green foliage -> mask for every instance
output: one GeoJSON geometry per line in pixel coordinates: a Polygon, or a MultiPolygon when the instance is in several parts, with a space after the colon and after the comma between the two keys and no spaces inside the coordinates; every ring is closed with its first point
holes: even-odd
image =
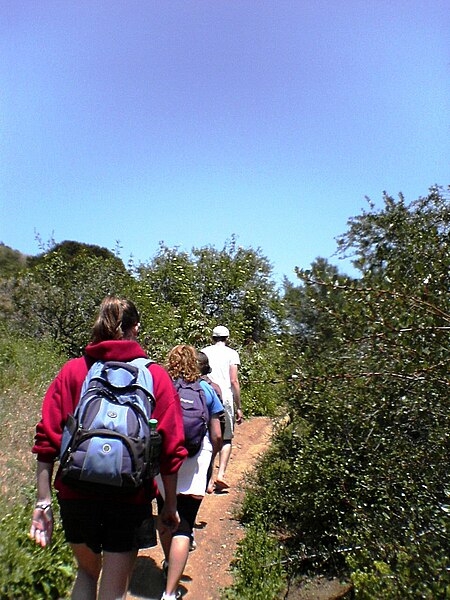
{"type": "Polygon", "coordinates": [[[448,573],[444,567],[448,536],[448,456],[450,435],[448,366],[448,332],[450,328],[450,252],[450,214],[448,200],[440,190],[432,189],[428,197],[409,204],[385,197],[385,208],[353,219],[341,248],[355,250],[363,273],[362,280],[345,279],[329,269],[297,270],[302,282],[298,289],[289,288],[288,311],[297,336],[293,345],[292,372],[297,378],[297,388],[289,400],[292,423],[279,433],[272,449],[263,461],[252,488],[245,501],[243,515],[246,522],[263,519],[269,528],[276,528],[284,537],[293,569],[300,573],[309,570],[351,572],[357,598],[444,598],[448,592],[448,573]]]}
{"type": "Polygon", "coordinates": [[[272,332],[274,325],[279,324],[279,299],[270,277],[272,268],[267,258],[263,256],[260,250],[247,249],[236,245],[236,240],[233,238],[221,251],[208,247],[192,250],[196,262],[197,282],[202,313],[214,320],[214,325],[220,322],[233,324],[233,337],[241,343],[263,341],[272,332]]]}
{"type": "MultiPolygon", "coordinates": [[[[57,252],[66,262],[70,262],[78,256],[85,255],[102,258],[108,260],[115,261],[118,268],[124,271],[124,266],[120,258],[114,255],[114,253],[107,249],[96,245],[87,244],[74,241],[64,241],[57,244],[53,240],[49,243],[49,247],[42,253],[34,257],[28,257],[28,266],[35,266],[45,261],[47,253],[53,253],[57,252]]],[[[41,246],[43,245],[41,241],[41,246]]]]}
{"type": "Polygon", "coordinates": [[[237,569],[233,586],[223,591],[221,597],[225,600],[265,600],[269,598],[273,600],[284,597],[281,593],[285,586],[285,573],[282,565],[283,549],[274,537],[269,534],[261,523],[255,523],[246,530],[246,535],[243,541],[239,543],[236,557],[239,568],[237,569]]]}
{"type": "Polygon", "coordinates": [[[195,249],[189,254],[161,245],[159,252],[148,264],[126,270],[121,260],[105,249],[74,242],[64,242],[58,245],[52,244],[48,250],[29,262],[30,266],[12,281],[2,280],[3,311],[6,322],[17,331],[37,339],[49,336],[70,356],[78,356],[87,341],[95,312],[104,296],[111,293],[131,297],[141,312],[141,340],[153,358],[162,361],[170,348],[179,343],[190,343],[199,348],[209,342],[211,328],[219,322],[227,323],[232,331],[232,343],[240,348],[245,344],[268,340],[273,330],[281,330],[281,305],[274,284],[270,278],[271,266],[261,252],[238,247],[233,239],[219,251],[210,247],[195,249]]]}
{"type": "Polygon", "coordinates": [[[56,373],[65,360],[64,356],[53,343],[50,339],[38,340],[30,338],[11,336],[5,327],[0,327],[0,392],[5,394],[14,389],[20,389],[21,394],[32,392],[37,395],[42,395],[51,379],[56,373]]]}
{"type": "Polygon", "coordinates": [[[407,545],[398,544],[385,546],[379,560],[373,560],[367,550],[362,549],[349,556],[347,561],[352,571],[351,575],[356,597],[363,600],[371,600],[375,598],[382,600],[402,600],[406,598],[414,598],[426,600],[448,599],[450,595],[450,577],[448,571],[448,556],[442,553],[443,544],[447,543],[448,537],[448,531],[442,535],[447,537],[441,540],[441,544],[435,544],[434,535],[423,532],[420,540],[416,539],[416,535],[412,531],[412,538],[407,545]]]}
{"type": "MultiPolygon", "coordinates": [[[[191,255],[162,245],[158,254],[150,263],[138,269],[140,280],[146,285],[154,309],[159,307],[159,312],[167,315],[171,327],[163,331],[157,329],[156,338],[163,338],[171,344],[188,343],[198,347],[208,342],[212,327],[219,323],[226,323],[232,331],[232,342],[238,346],[267,339],[280,321],[279,316],[281,307],[274,284],[270,279],[271,267],[266,258],[258,251],[238,247],[233,239],[219,251],[211,247],[193,248],[191,255]]],[[[155,333],[153,318],[151,335],[155,333]]],[[[156,318],[157,328],[162,319],[156,318]]]]}
{"type": "Polygon", "coordinates": [[[18,251],[12,249],[4,244],[5,243],[0,242],[0,277],[9,277],[17,274],[19,271],[25,267],[27,259],[25,255],[24,255],[18,251]]]}
{"type": "Polygon", "coordinates": [[[68,258],[65,247],[58,250],[53,250],[42,256],[36,264],[25,271],[17,278],[12,293],[14,313],[10,321],[18,331],[39,339],[48,336],[60,345],[69,356],[78,356],[89,338],[90,331],[97,308],[104,296],[111,293],[121,294],[132,277],[126,271],[121,261],[114,257],[99,256],[84,247],[68,258]]]}
{"type": "Polygon", "coordinates": [[[37,340],[12,337],[7,329],[0,328],[0,449],[0,472],[1,486],[0,511],[12,503],[22,501],[24,487],[32,480],[35,464],[30,452],[33,441],[35,426],[40,418],[40,412],[43,396],[49,383],[65,360],[64,356],[57,352],[50,340],[37,340]]]}
{"type": "Polygon", "coordinates": [[[54,600],[66,596],[73,580],[74,574],[74,566],[71,550],[65,542],[61,524],[55,516],[55,528],[52,544],[44,549],[36,545],[28,536],[33,503],[29,502],[24,505],[18,504],[0,520],[0,599],[5,600],[54,600]]]}
{"type": "Polygon", "coordinates": [[[286,363],[286,345],[283,337],[275,337],[265,342],[257,344],[249,344],[239,349],[241,364],[239,377],[241,386],[242,398],[245,416],[273,416],[280,415],[285,408],[285,402],[290,390],[288,379],[289,367],[286,363]]]}
{"type": "Polygon", "coordinates": [[[147,266],[141,266],[139,270],[139,282],[137,293],[141,315],[142,337],[147,340],[147,346],[152,357],[163,361],[169,350],[175,345],[181,343],[188,343],[198,346],[198,341],[206,324],[205,320],[199,308],[198,297],[193,275],[194,267],[189,256],[185,253],[161,245],[159,253],[147,266]]]}
{"type": "Polygon", "coordinates": [[[34,474],[35,464],[30,452],[36,423],[39,419],[42,397],[48,384],[65,359],[54,347],[50,340],[23,339],[11,336],[10,331],[2,328],[0,332],[0,446],[2,450],[0,461],[2,496],[0,502],[0,510],[4,516],[0,522],[0,598],[5,600],[54,599],[64,597],[73,579],[71,551],[64,541],[61,525],[57,522],[54,539],[51,547],[44,549],[36,546],[28,537],[33,504],[29,487],[34,474]]]}
{"type": "Polygon", "coordinates": [[[396,290],[419,294],[437,302],[448,288],[449,278],[449,237],[450,211],[449,192],[437,186],[433,186],[426,197],[420,198],[407,205],[401,193],[397,201],[385,193],[383,197],[384,203],[383,210],[376,211],[371,204],[372,212],[365,212],[361,215],[350,219],[348,231],[338,239],[338,245],[342,254],[347,254],[353,258],[354,265],[362,272],[366,281],[379,280],[381,284],[392,283],[396,290]]]}
{"type": "Polygon", "coordinates": [[[338,269],[325,259],[319,257],[311,264],[311,269],[305,272],[309,277],[308,281],[296,286],[285,278],[283,303],[286,311],[286,317],[295,350],[314,355],[325,345],[332,343],[334,333],[333,322],[333,314],[340,312],[342,301],[342,294],[337,290],[322,287],[314,284],[314,280],[342,283],[348,280],[346,276],[339,274],[338,269]],[[325,312],[319,308],[321,304],[328,296],[328,304],[334,307],[325,312]]]}

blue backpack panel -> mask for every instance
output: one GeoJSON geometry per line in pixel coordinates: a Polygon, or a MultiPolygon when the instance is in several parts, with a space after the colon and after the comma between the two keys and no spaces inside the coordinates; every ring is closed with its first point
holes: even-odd
{"type": "Polygon", "coordinates": [[[199,382],[186,382],[183,378],[179,378],[174,381],[174,385],[179,395],[182,409],[185,439],[185,446],[188,451],[188,456],[193,456],[199,452],[204,437],[208,429],[209,415],[207,407],[205,394],[199,382]]]}
{"type": "Polygon", "coordinates": [[[151,361],[141,358],[128,362],[110,361],[106,362],[98,361],[91,367],[83,384],[79,402],[73,415],[69,415],[63,432],[60,463],[61,467],[61,478],[64,483],[93,492],[132,492],[159,472],[159,455],[161,444],[160,434],[151,428],[149,423],[155,403],[153,392],[153,379],[147,367],[151,361]]]}

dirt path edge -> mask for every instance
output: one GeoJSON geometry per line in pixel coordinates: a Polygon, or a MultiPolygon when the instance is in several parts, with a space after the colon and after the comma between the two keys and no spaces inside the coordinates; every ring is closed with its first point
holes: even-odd
{"type": "MultiPolygon", "coordinates": [[[[220,589],[232,584],[230,565],[235,555],[238,541],[243,538],[244,529],[234,517],[243,497],[248,473],[252,471],[257,460],[269,446],[272,433],[273,420],[267,417],[252,417],[236,427],[233,450],[227,471],[227,480],[230,484],[230,489],[224,493],[207,495],[203,501],[197,519],[195,533],[197,549],[190,554],[180,586],[183,596],[191,600],[220,600],[220,589]]],[[[163,557],[160,547],[156,547],[140,551],[134,572],[127,600],[160,600],[164,584],[160,567],[163,557]]]]}

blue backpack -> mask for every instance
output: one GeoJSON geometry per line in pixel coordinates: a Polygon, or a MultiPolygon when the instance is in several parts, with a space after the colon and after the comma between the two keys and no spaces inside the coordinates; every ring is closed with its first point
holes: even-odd
{"type": "Polygon", "coordinates": [[[183,378],[179,378],[174,381],[174,385],[180,398],[182,410],[185,440],[185,446],[188,451],[188,456],[193,456],[199,452],[204,437],[208,429],[209,413],[207,408],[205,392],[198,381],[192,382],[186,382],[183,378]]]}
{"type": "Polygon", "coordinates": [[[92,365],[83,384],[79,402],[73,415],[69,415],[63,432],[60,458],[61,478],[65,484],[94,492],[133,492],[159,472],[159,456],[161,445],[161,436],[149,423],[155,403],[153,392],[153,379],[147,367],[151,361],[143,357],[129,362],[110,361],[106,362],[98,361],[92,365]]]}

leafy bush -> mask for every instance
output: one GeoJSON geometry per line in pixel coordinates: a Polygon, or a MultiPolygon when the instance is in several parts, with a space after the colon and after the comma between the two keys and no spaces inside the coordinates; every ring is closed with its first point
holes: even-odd
{"type": "Polygon", "coordinates": [[[118,258],[99,255],[90,248],[82,248],[74,254],[62,246],[43,255],[30,267],[24,271],[16,278],[12,293],[14,312],[9,318],[11,326],[23,334],[39,339],[50,336],[70,356],[78,356],[89,339],[90,332],[97,309],[102,299],[108,294],[114,293],[120,296],[132,278],[118,258]]]}
{"type": "Polygon", "coordinates": [[[256,523],[247,529],[245,539],[239,543],[236,557],[239,565],[233,586],[223,591],[221,597],[225,600],[274,600],[284,597],[281,593],[285,586],[285,575],[282,565],[283,551],[276,539],[270,536],[261,523],[256,523]]]}
{"type": "Polygon", "coordinates": [[[298,377],[297,391],[289,398],[292,423],[278,435],[272,450],[266,456],[244,504],[243,517],[247,523],[263,521],[282,536],[293,571],[339,572],[352,575],[356,598],[448,598],[449,576],[443,557],[448,555],[448,495],[450,487],[448,468],[450,429],[447,334],[450,326],[450,205],[440,189],[431,189],[429,196],[406,205],[402,196],[398,202],[386,196],[384,210],[366,213],[350,222],[350,229],[341,246],[356,252],[363,275],[360,280],[344,279],[318,262],[311,271],[297,271],[302,283],[296,290],[289,289],[289,302],[300,302],[305,311],[291,311],[291,319],[298,319],[292,357],[292,370],[298,377]]]}
{"type": "Polygon", "coordinates": [[[4,326],[0,331],[0,390],[2,394],[14,389],[20,389],[20,393],[27,392],[32,392],[38,395],[43,395],[50,380],[54,377],[66,358],[54,341],[47,338],[40,340],[25,337],[11,336],[4,326]]]}
{"type": "Polygon", "coordinates": [[[278,337],[258,344],[250,344],[239,350],[241,362],[239,373],[242,395],[242,403],[245,416],[274,416],[278,415],[285,409],[286,399],[290,386],[287,382],[287,369],[285,357],[285,347],[283,339],[278,337]]]}
{"type": "Polygon", "coordinates": [[[65,540],[59,520],[55,516],[55,529],[52,544],[45,548],[38,547],[28,536],[33,504],[31,501],[24,504],[17,504],[0,522],[0,600],[54,600],[66,596],[74,577],[74,565],[71,551],[65,540]]]}

